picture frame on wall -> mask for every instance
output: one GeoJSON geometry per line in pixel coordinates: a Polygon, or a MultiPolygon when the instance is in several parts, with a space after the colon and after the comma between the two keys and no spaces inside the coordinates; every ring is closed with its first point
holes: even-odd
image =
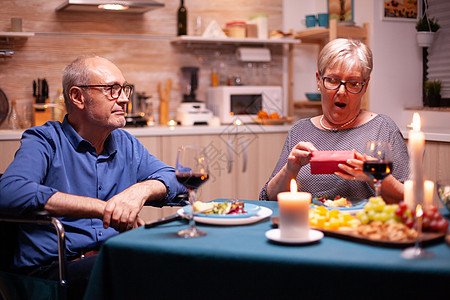
{"type": "Polygon", "coordinates": [[[417,22],[421,15],[421,6],[422,0],[383,0],[382,3],[383,7],[382,8],[382,21],[396,21],[417,22]]]}
{"type": "Polygon", "coordinates": [[[327,0],[329,18],[330,20],[335,19],[339,22],[337,23],[353,25],[354,23],[354,7],[353,0],[327,0]]]}

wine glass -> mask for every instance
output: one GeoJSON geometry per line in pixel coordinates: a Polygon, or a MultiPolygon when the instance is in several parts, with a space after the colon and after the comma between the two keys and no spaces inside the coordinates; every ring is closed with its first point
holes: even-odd
{"type": "Polygon", "coordinates": [[[418,235],[415,242],[415,245],[407,248],[402,251],[401,256],[406,259],[417,259],[430,258],[434,257],[434,253],[426,250],[422,247],[421,242],[422,244],[422,234],[423,212],[422,207],[419,203],[416,208],[416,224],[418,235]]]}
{"type": "Polygon", "coordinates": [[[199,237],[205,235],[205,232],[197,229],[195,225],[193,204],[194,204],[196,197],[198,188],[209,179],[208,159],[207,158],[205,148],[198,146],[189,145],[178,148],[176,164],[176,179],[187,188],[189,195],[190,209],[187,217],[189,220],[189,227],[178,232],[178,235],[185,238],[199,237]]]}
{"type": "Polygon", "coordinates": [[[392,155],[391,146],[389,142],[375,141],[367,141],[366,146],[364,154],[365,160],[363,164],[363,172],[373,179],[375,190],[376,197],[381,195],[381,184],[384,178],[386,178],[392,171],[393,166],[392,159],[392,155]]]}

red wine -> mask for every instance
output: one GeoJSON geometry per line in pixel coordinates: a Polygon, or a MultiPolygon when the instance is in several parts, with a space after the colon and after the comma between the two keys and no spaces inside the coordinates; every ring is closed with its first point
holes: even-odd
{"type": "Polygon", "coordinates": [[[187,188],[190,189],[195,189],[199,188],[199,186],[206,182],[209,178],[208,174],[204,173],[177,173],[176,176],[177,180],[187,188]]]}
{"type": "Polygon", "coordinates": [[[393,163],[388,161],[365,161],[363,165],[363,172],[365,173],[374,179],[378,180],[382,180],[389,175],[392,171],[393,167],[393,163]]]}

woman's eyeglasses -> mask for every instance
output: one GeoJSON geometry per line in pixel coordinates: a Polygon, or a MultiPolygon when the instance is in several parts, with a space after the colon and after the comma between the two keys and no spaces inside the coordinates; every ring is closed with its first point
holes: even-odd
{"type": "Polygon", "coordinates": [[[121,94],[122,90],[128,99],[131,97],[133,90],[133,86],[131,85],[124,85],[122,86],[118,84],[114,84],[112,85],[77,85],[77,87],[84,88],[90,88],[101,87],[106,88],[110,90],[111,100],[115,100],[119,98],[121,94]]]}
{"type": "Polygon", "coordinates": [[[367,82],[355,81],[346,81],[346,82],[330,77],[323,77],[322,76],[324,88],[330,90],[335,90],[339,89],[342,84],[349,93],[356,94],[360,93],[364,87],[366,83],[367,82]]]}

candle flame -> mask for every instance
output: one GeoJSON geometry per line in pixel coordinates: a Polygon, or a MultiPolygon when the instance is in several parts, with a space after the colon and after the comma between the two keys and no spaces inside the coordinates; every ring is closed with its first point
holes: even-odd
{"type": "Polygon", "coordinates": [[[412,127],[414,131],[420,131],[421,127],[421,119],[419,114],[414,112],[413,117],[412,127]]]}
{"type": "Polygon", "coordinates": [[[291,179],[290,186],[290,192],[297,192],[298,190],[297,184],[295,179],[291,179]]]}
{"type": "Polygon", "coordinates": [[[416,217],[418,217],[418,218],[422,217],[423,213],[422,207],[419,203],[416,208],[416,217]]]}

